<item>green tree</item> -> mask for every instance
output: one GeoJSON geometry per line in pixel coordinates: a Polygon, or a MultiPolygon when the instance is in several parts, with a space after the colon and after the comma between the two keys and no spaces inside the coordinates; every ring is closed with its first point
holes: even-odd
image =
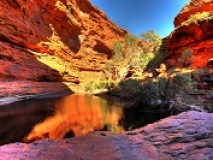
{"type": "Polygon", "coordinates": [[[113,46],[113,58],[124,58],[124,54],[123,56],[122,51],[123,45],[122,47],[122,42],[118,41],[116,41],[113,46]]]}
{"type": "Polygon", "coordinates": [[[113,53],[117,54],[118,53],[122,51],[122,43],[120,41],[116,41],[113,46],[113,53]]]}
{"type": "Polygon", "coordinates": [[[128,47],[134,47],[135,46],[137,41],[137,37],[133,35],[125,35],[124,39],[125,43],[125,46],[128,47]]]}
{"type": "Polygon", "coordinates": [[[140,37],[151,43],[153,43],[155,47],[160,47],[162,43],[162,41],[159,35],[154,32],[154,30],[150,30],[146,32],[140,34],[140,37]]]}

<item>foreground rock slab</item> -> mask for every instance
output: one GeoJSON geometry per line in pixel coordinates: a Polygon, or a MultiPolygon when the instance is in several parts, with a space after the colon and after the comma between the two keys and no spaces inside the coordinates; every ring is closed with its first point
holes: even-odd
{"type": "Polygon", "coordinates": [[[133,131],[118,135],[107,132],[98,132],[92,133],[86,136],[72,138],[61,140],[43,140],[29,144],[21,143],[17,143],[5,145],[0,147],[1,160],[11,159],[16,160],[22,159],[23,160],[33,159],[44,160],[48,159],[55,160],[96,160],[94,159],[103,160],[181,160],[185,159],[190,160],[213,160],[213,113],[206,113],[191,111],[182,113],[176,116],[172,116],[166,119],[161,120],[161,121],[133,131]]]}

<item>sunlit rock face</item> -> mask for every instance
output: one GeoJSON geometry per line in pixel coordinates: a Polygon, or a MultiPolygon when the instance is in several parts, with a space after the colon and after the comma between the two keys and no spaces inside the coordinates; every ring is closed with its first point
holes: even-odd
{"type": "Polygon", "coordinates": [[[189,4],[187,4],[177,16],[174,21],[175,29],[164,41],[169,55],[167,59],[167,63],[171,66],[183,65],[178,62],[178,59],[186,48],[190,48],[193,52],[190,65],[193,68],[202,68],[206,66],[209,59],[213,57],[213,29],[212,31],[213,25],[213,0],[191,0],[189,4]],[[189,21],[189,17],[195,14],[201,13],[206,12],[210,15],[204,16],[193,21],[189,21]]]}
{"type": "Polygon", "coordinates": [[[103,12],[92,6],[88,0],[52,0],[48,1],[44,0],[37,1],[13,0],[0,0],[0,69],[1,81],[5,81],[17,79],[21,80],[40,81],[76,81],[77,77],[75,71],[88,71],[97,72],[102,70],[106,60],[111,56],[111,48],[115,40],[120,40],[126,33],[126,31],[119,28],[109,20],[103,12]]]}

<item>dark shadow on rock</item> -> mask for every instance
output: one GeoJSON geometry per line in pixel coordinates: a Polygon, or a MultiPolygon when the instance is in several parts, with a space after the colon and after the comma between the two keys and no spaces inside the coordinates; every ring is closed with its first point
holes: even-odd
{"type": "Polygon", "coordinates": [[[157,72],[154,70],[159,67],[161,63],[164,63],[168,55],[167,50],[164,45],[164,44],[166,40],[167,39],[163,39],[162,41],[163,43],[158,51],[155,55],[153,59],[148,63],[145,69],[145,71],[153,72],[153,73],[157,72]]]}
{"type": "Polygon", "coordinates": [[[1,51],[0,54],[0,69],[1,67],[0,73],[1,77],[0,78],[1,81],[8,81],[21,80],[39,82],[60,82],[62,81],[62,77],[59,72],[53,69],[37,60],[35,56],[31,54],[28,50],[7,42],[0,42],[1,51]]]}
{"type": "MultiPolygon", "coordinates": [[[[78,53],[79,49],[80,49],[81,45],[79,37],[81,34],[81,28],[80,28],[77,26],[68,24],[62,27],[65,27],[62,30],[62,28],[59,21],[59,24],[56,24],[53,26],[56,32],[60,38],[61,41],[74,53],[78,53]]],[[[70,23],[68,22],[67,22],[65,23],[70,23]]]]}
{"type": "Polygon", "coordinates": [[[100,40],[96,40],[97,43],[96,44],[94,47],[94,50],[98,52],[99,53],[105,53],[107,55],[107,59],[113,58],[112,57],[112,53],[111,49],[102,42],[100,40]]]}

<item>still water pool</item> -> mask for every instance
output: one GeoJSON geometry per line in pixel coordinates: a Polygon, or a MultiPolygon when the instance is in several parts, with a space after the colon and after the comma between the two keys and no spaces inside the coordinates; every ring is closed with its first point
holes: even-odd
{"type": "Polygon", "coordinates": [[[48,138],[56,139],[60,139],[70,137],[83,135],[87,134],[93,131],[110,131],[118,133],[137,128],[153,122],[164,117],[165,115],[152,114],[148,114],[136,109],[125,108],[113,106],[104,99],[96,96],[88,95],[72,95],[60,98],[42,99],[38,99],[22,101],[13,103],[9,105],[1,106],[0,113],[0,122],[1,126],[0,133],[0,144],[3,144],[21,141],[31,142],[36,140],[48,138]]]}

